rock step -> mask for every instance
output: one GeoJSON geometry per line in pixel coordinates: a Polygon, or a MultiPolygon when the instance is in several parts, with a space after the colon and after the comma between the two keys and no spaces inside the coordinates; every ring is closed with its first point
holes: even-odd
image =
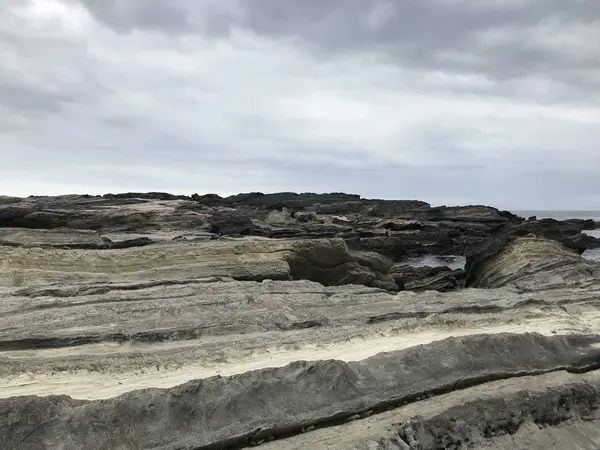
{"type": "Polygon", "coordinates": [[[202,449],[241,448],[249,444],[300,433],[311,427],[323,427],[390,409],[433,395],[437,395],[495,380],[560,371],[582,372],[600,368],[600,335],[546,337],[536,334],[498,334],[451,338],[398,351],[380,354],[362,361],[347,363],[335,360],[314,362],[298,361],[281,368],[253,371],[225,378],[219,377],[192,381],[170,389],[149,389],[131,392],[108,400],[86,402],[63,396],[37,397],[13,397],[0,401],[0,448],[19,448],[24,450],[46,448],[78,449],[83,448],[127,448],[131,446],[160,449],[202,449]]]}

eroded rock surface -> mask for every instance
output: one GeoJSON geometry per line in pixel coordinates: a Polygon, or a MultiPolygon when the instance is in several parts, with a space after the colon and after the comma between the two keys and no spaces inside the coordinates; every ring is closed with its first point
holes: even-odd
{"type": "Polygon", "coordinates": [[[264,450],[298,450],[305,448],[336,450],[398,450],[477,449],[481,450],[514,449],[522,450],[554,448],[567,448],[575,450],[588,450],[596,448],[600,436],[598,390],[600,386],[600,370],[579,374],[560,371],[534,376],[527,376],[491,382],[418,401],[369,417],[263,445],[264,450]]]}
{"type": "Polygon", "coordinates": [[[395,437],[381,439],[374,448],[402,450],[411,449],[428,450],[449,449],[486,448],[545,449],[558,446],[575,450],[596,448],[600,437],[600,380],[592,377],[588,379],[573,379],[568,383],[547,388],[543,386],[515,391],[506,396],[475,400],[459,406],[452,407],[431,417],[423,418],[418,416],[394,426],[395,437]]]}
{"type": "Polygon", "coordinates": [[[252,193],[222,198],[214,195],[185,197],[161,193],[108,194],[102,197],[83,196],[33,197],[0,204],[0,227],[46,229],[65,228],[95,230],[101,233],[146,233],[151,240],[156,232],[210,233],[216,236],[242,236],[249,235],[276,238],[322,238],[341,237],[351,243],[353,249],[376,251],[394,259],[399,259],[407,255],[425,253],[462,253],[467,246],[484,238],[501,226],[521,220],[512,214],[483,206],[459,207],[432,207],[425,202],[413,201],[390,201],[362,199],[358,195],[338,194],[298,194],[290,193],[268,194],[252,193]]]}
{"type": "MultiPolygon", "coordinates": [[[[2,448],[45,448],[59,445],[64,449],[109,447],[116,448],[129,447],[185,449],[238,448],[251,443],[299,432],[307,427],[324,426],[365,414],[370,415],[417,399],[488,381],[528,374],[543,373],[561,370],[586,371],[598,365],[600,351],[593,345],[600,342],[600,336],[554,337],[500,334],[493,336],[475,336],[464,338],[450,338],[439,342],[375,356],[359,362],[346,363],[339,361],[297,362],[281,368],[260,370],[226,378],[217,377],[188,383],[166,390],[149,390],[131,393],[105,401],[87,402],[75,401],[62,397],[0,399],[0,429],[6,430],[0,438],[2,448]]],[[[426,428],[421,426],[413,436],[418,439],[426,428]]],[[[401,433],[407,434],[416,426],[411,423],[412,429],[402,428],[401,433]]],[[[421,448],[441,448],[424,443],[421,448]]]]}
{"type": "Polygon", "coordinates": [[[424,266],[417,267],[408,265],[394,265],[391,270],[391,273],[398,286],[402,289],[414,291],[418,291],[435,290],[441,292],[451,291],[464,286],[466,275],[464,269],[457,269],[453,270],[447,266],[440,266],[436,267],[424,266]]]}
{"type": "Polygon", "coordinates": [[[423,202],[368,200],[348,194],[242,194],[226,198],[213,195],[176,196],[164,193],[130,193],[90,196],[0,198],[0,448],[36,449],[115,448],[200,449],[241,448],[261,443],[265,449],[327,449],[331,450],[469,448],[545,448],[554,442],[583,449],[597,444],[600,352],[600,289],[597,266],[580,258],[579,251],[597,245],[595,239],[580,233],[597,225],[589,221],[524,221],[509,213],[482,206],[437,208],[423,202]],[[467,271],[402,265],[414,255],[441,255],[449,260],[467,253],[467,271]]]}
{"type": "Polygon", "coordinates": [[[494,288],[506,286],[511,286],[522,291],[532,291],[545,289],[568,288],[587,288],[600,285],[600,265],[585,260],[573,250],[564,246],[560,242],[534,237],[522,237],[510,242],[503,248],[492,256],[478,260],[476,265],[472,266],[469,275],[470,285],[474,287],[494,288]]]}
{"type": "Polygon", "coordinates": [[[380,255],[367,252],[350,251],[342,239],[281,240],[265,239],[244,239],[231,241],[186,242],[182,241],[139,248],[124,248],[97,251],[89,250],[77,251],[60,249],[34,248],[22,248],[11,246],[0,246],[0,286],[30,286],[63,283],[70,279],[96,283],[123,282],[142,279],[149,281],[180,279],[193,279],[211,277],[228,277],[238,280],[248,280],[261,281],[266,279],[281,280],[303,279],[316,281],[326,285],[357,284],[393,289],[397,286],[389,272],[392,262],[380,255]]]}

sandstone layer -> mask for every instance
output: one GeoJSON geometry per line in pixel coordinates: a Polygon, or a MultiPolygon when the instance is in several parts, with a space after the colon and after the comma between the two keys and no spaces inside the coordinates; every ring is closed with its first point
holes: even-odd
{"type": "Polygon", "coordinates": [[[506,286],[511,286],[522,291],[529,291],[558,288],[588,288],[600,285],[600,265],[586,261],[570,248],[565,247],[558,242],[534,237],[522,237],[510,242],[500,251],[486,260],[480,261],[477,269],[471,271],[471,285],[475,287],[494,288],[506,286]]]}

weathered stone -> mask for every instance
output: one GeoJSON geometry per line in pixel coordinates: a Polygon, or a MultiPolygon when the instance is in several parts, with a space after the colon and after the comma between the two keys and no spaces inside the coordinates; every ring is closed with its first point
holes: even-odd
{"type": "Polygon", "coordinates": [[[146,237],[133,240],[112,244],[115,250],[90,251],[75,253],[68,250],[45,250],[40,248],[22,249],[11,247],[0,247],[0,285],[12,285],[15,276],[23,279],[24,285],[42,285],[46,283],[66,281],[72,272],[77,272],[77,279],[100,282],[138,280],[143,272],[148,280],[181,278],[187,276],[191,278],[218,276],[230,277],[234,279],[260,281],[266,279],[282,280],[305,279],[319,282],[325,285],[354,284],[395,287],[394,279],[389,273],[392,263],[379,255],[362,252],[350,252],[342,239],[297,240],[246,239],[223,241],[180,242],[136,248],[148,244],[146,237]],[[54,268],[51,272],[45,273],[47,267],[54,268]]]}
{"type": "Polygon", "coordinates": [[[456,271],[448,270],[446,271],[441,271],[434,275],[419,280],[415,280],[404,284],[406,290],[418,291],[433,290],[444,292],[453,290],[460,286],[458,279],[464,271],[456,271]]]}
{"type": "Polygon", "coordinates": [[[582,231],[595,228],[596,224],[591,220],[571,220],[559,222],[548,219],[525,221],[510,213],[485,206],[445,207],[432,207],[426,203],[412,200],[382,200],[362,199],[356,195],[342,194],[248,193],[222,198],[214,194],[186,196],[158,193],[107,194],[103,196],[82,195],[50,197],[31,197],[0,202],[0,227],[17,227],[47,229],[64,227],[95,230],[107,233],[122,232],[153,233],[158,231],[207,232],[223,236],[240,236],[249,235],[276,238],[344,237],[355,249],[377,251],[397,261],[408,255],[431,254],[462,254],[488,237],[500,233],[516,236],[534,232],[541,236],[560,241],[581,251],[587,248],[600,247],[600,240],[580,235],[582,231]]]}
{"type": "MultiPolygon", "coordinates": [[[[224,198],[214,195],[179,196],[159,192],[4,199],[0,201],[0,399],[0,448],[154,448],[161,449],[241,448],[261,442],[267,449],[298,448],[347,450],[351,448],[412,449],[477,447],[520,448],[515,441],[530,431],[549,447],[553,436],[576,423],[587,449],[596,438],[584,422],[598,424],[596,379],[583,375],[600,367],[597,332],[600,328],[598,268],[576,254],[599,243],[582,231],[596,227],[593,221],[526,220],[486,206],[432,207],[425,202],[370,200],[347,194],[247,193],[224,198]],[[469,289],[460,289],[467,278],[463,269],[401,267],[392,263],[417,255],[435,255],[448,260],[468,252],[469,289]],[[532,388],[538,378],[566,372],[575,384],[557,381],[547,393],[532,388]],[[494,387],[510,388],[526,375],[534,379],[527,389],[494,397],[494,387]],[[381,421],[407,408],[424,415],[418,418],[381,421]],[[463,393],[476,387],[488,397],[480,399],[463,393]],[[278,438],[304,438],[290,447],[278,438]],[[408,290],[396,293],[396,282],[408,290]],[[449,407],[448,395],[459,409],[449,407]]],[[[578,439],[562,439],[561,446],[577,448],[578,439]]]]}
{"type": "MultiPolygon", "coordinates": [[[[533,334],[523,335],[499,334],[492,336],[477,336],[448,339],[430,344],[375,356],[362,361],[346,363],[334,360],[315,362],[298,361],[282,368],[264,369],[228,377],[216,377],[193,381],[168,389],[151,389],[131,392],[112,399],[91,402],[75,401],[63,396],[37,397],[19,397],[0,400],[0,447],[26,450],[44,448],[80,449],[85,448],[127,448],[134,442],[136,447],[180,449],[239,448],[280,434],[300,433],[308,426],[317,425],[324,426],[370,410],[380,410],[405,403],[430,392],[443,392],[491,380],[563,368],[578,370],[586,367],[586,361],[598,356],[598,337],[545,337],[533,334]]],[[[421,448],[436,448],[425,443],[441,441],[423,438],[430,428],[412,425],[414,439],[421,441],[421,448]]],[[[401,427],[399,433],[406,436],[408,429],[401,427]]]]}
{"type": "Polygon", "coordinates": [[[544,289],[569,288],[582,288],[600,285],[600,266],[587,261],[572,250],[563,246],[558,242],[530,236],[516,239],[507,243],[501,240],[492,242],[487,256],[483,250],[475,265],[471,262],[469,277],[469,285],[475,287],[495,288],[506,286],[511,286],[522,291],[534,291],[544,289]]]}

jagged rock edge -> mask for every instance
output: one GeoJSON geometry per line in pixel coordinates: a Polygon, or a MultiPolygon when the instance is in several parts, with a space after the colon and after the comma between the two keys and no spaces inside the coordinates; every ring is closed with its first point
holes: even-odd
{"type": "MultiPolygon", "coordinates": [[[[343,423],[356,416],[382,412],[428,397],[439,395],[493,381],[524,376],[539,375],[559,371],[582,373],[600,368],[600,350],[591,348],[591,344],[600,342],[600,335],[549,337],[529,333],[523,335],[505,334],[493,336],[477,335],[464,338],[449,338],[432,344],[417,346],[422,350],[432,349],[447,342],[488,342],[492,341],[491,350],[495,348],[493,341],[500,341],[504,338],[520,340],[526,339],[534,345],[549,345],[555,341],[569,344],[572,353],[580,353],[576,356],[567,357],[564,348],[552,356],[557,360],[568,358],[570,363],[556,364],[556,361],[546,363],[547,367],[509,370],[497,370],[483,375],[463,376],[442,384],[415,392],[406,392],[384,400],[367,403],[366,398],[373,393],[364,392],[352,401],[362,405],[311,420],[289,422],[285,425],[275,425],[269,428],[250,430],[231,437],[200,445],[187,445],[182,441],[178,444],[172,444],[167,448],[200,450],[219,449],[238,449],[248,445],[259,443],[267,439],[279,439],[299,434],[308,427],[321,428],[343,423]],[[580,348],[578,352],[576,347],[588,344],[588,353],[582,356],[580,348]]],[[[258,371],[245,373],[240,376],[250,377],[280,370],[294,371],[299,364],[310,364],[307,370],[316,367],[325,367],[329,364],[334,364],[341,368],[355,368],[359,370],[361,365],[369,364],[369,360],[380,358],[393,358],[417,349],[413,348],[376,356],[360,362],[348,363],[333,360],[310,363],[306,362],[296,362],[279,369],[265,369],[258,371]]],[[[183,387],[213,380],[228,382],[236,377],[223,378],[214,376],[212,379],[192,381],[180,386],[183,387]]],[[[169,392],[176,387],[167,390],[155,389],[148,389],[140,392],[148,394],[152,393],[169,392]]],[[[81,401],[80,405],[86,405],[112,402],[108,401],[81,401]]],[[[3,404],[8,402],[0,400],[0,420],[7,411],[2,411],[3,404]]],[[[32,401],[46,401],[39,397],[26,397],[32,401]]],[[[66,396],[54,396],[45,398],[59,400],[66,396]]],[[[8,400],[19,401],[19,396],[8,400]]],[[[125,398],[129,393],[114,399],[125,398]]],[[[238,397],[244,393],[237,393],[238,397]]],[[[13,410],[15,405],[9,406],[13,410]]]]}
{"type": "Polygon", "coordinates": [[[600,382],[583,381],[571,383],[550,389],[541,394],[532,395],[526,390],[522,390],[501,399],[495,398],[472,401],[449,409],[426,419],[416,415],[409,420],[394,425],[395,438],[382,438],[378,443],[385,449],[428,450],[436,450],[440,448],[459,448],[459,445],[473,443],[475,437],[493,438],[507,434],[514,435],[522,425],[530,421],[537,425],[557,427],[579,415],[580,411],[586,407],[594,412],[600,409],[600,382]],[[548,409],[548,412],[555,413],[552,419],[543,415],[537,420],[535,412],[540,403],[548,399],[557,397],[563,400],[572,400],[566,413],[555,409],[548,409]],[[491,417],[497,421],[498,412],[506,419],[499,424],[492,422],[491,417]],[[427,442],[422,441],[426,439],[415,440],[414,436],[427,436],[427,442]],[[589,401],[589,406],[580,400],[585,396],[589,401]],[[509,430],[507,425],[511,425],[509,430]]]}

